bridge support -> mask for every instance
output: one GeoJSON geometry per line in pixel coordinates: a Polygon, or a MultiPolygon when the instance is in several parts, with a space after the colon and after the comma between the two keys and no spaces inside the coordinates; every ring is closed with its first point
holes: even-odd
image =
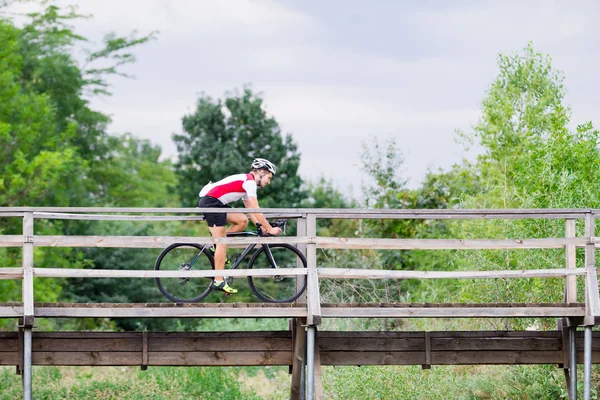
{"type": "Polygon", "coordinates": [[[592,326],[585,326],[584,343],[584,400],[591,400],[591,380],[592,348],[592,326]]]}
{"type": "Polygon", "coordinates": [[[306,359],[307,369],[307,379],[306,400],[322,400],[324,397],[322,382],[322,377],[320,355],[318,344],[317,330],[317,326],[308,326],[307,331],[307,355],[306,359]]]}
{"type": "Polygon", "coordinates": [[[577,353],[576,342],[577,326],[572,326],[568,328],[569,330],[569,370],[568,393],[568,400],[576,400],[577,396],[577,353]]]}
{"type": "Polygon", "coordinates": [[[290,371],[292,375],[290,393],[290,400],[303,400],[305,396],[305,378],[306,354],[306,342],[305,321],[304,324],[302,319],[295,319],[290,321],[290,325],[292,333],[293,349],[291,371],[290,371]]]}
{"type": "Polygon", "coordinates": [[[31,328],[24,328],[24,347],[23,351],[24,359],[23,363],[24,367],[23,372],[23,396],[24,400],[32,400],[32,332],[31,328]]]}
{"type": "Polygon", "coordinates": [[[307,394],[306,399],[311,400],[315,399],[314,371],[315,353],[315,326],[309,326],[307,329],[307,388],[306,392],[307,394]]]}

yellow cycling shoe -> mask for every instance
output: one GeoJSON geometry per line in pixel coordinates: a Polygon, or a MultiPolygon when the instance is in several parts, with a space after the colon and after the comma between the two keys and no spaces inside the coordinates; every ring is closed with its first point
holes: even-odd
{"type": "Polygon", "coordinates": [[[239,290],[235,289],[228,285],[226,281],[221,281],[223,282],[217,283],[216,280],[213,284],[213,289],[215,290],[222,291],[229,295],[230,294],[236,294],[239,290]]]}

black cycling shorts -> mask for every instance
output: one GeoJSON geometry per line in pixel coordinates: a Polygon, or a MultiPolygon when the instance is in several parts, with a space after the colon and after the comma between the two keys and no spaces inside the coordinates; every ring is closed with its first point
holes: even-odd
{"type": "MultiPolygon", "coordinates": [[[[203,213],[209,227],[218,226],[216,227],[221,227],[226,225],[226,219],[227,213],[203,213]]],[[[224,204],[219,200],[215,198],[208,196],[204,196],[199,199],[198,206],[200,208],[231,208],[231,206],[224,204]]]]}

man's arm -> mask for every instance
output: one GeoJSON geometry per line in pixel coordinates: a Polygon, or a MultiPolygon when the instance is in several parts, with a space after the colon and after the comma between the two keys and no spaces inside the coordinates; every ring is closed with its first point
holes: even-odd
{"type": "MultiPolygon", "coordinates": [[[[262,213],[248,213],[249,217],[255,225],[260,222],[263,231],[272,235],[278,235],[281,233],[281,229],[278,227],[272,227],[266,219],[262,213]]],[[[247,200],[242,200],[246,208],[260,208],[256,197],[249,196],[247,200]]]]}

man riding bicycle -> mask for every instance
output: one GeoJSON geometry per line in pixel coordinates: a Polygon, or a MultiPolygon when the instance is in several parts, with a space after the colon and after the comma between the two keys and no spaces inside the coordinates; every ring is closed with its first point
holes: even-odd
{"type": "MultiPolygon", "coordinates": [[[[267,187],[276,172],[276,168],[274,164],[264,158],[257,158],[252,161],[250,173],[232,175],[214,183],[210,182],[200,190],[198,208],[232,208],[228,203],[242,199],[245,208],[259,208],[257,197],[257,187],[267,187]]],[[[248,217],[241,213],[203,213],[213,237],[218,238],[224,238],[228,233],[244,231],[248,224],[248,217]],[[230,227],[226,229],[226,222],[231,223],[230,227]]],[[[282,230],[278,227],[272,227],[262,213],[248,213],[249,217],[255,225],[260,224],[262,231],[271,235],[279,235],[282,230]]],[[[218,244],[214,253],[215,270],[224,270],[226,261],[226,244],[218,244]]],[[[239,291],[229,286],[222,276],[215,276],[213,288],[233,295],[239,291]]]]}

